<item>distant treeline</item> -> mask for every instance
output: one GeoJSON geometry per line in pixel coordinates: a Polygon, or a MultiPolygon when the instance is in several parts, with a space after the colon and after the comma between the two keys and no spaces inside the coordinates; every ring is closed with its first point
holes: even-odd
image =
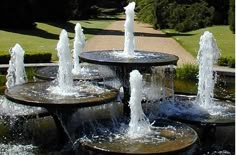
{"type": "MultiPolygon", "coordinates": [[[[136,10],[138,16],[138,20],[152,24],[156,29],[172,28],[178,31],[183,32],[201,28],[208,26],[215,25],[219,25],[234,24],[235,8],[235,0],[134,0],[137,4],[136,10]]],[[[234,31],[234,25],[229,27],[234,31]]]]}
{"type": "Polygon", "coordinates": [[[34,23],[37,21],[66,21],[70,19],[85,19],[97,17],[101,11],[100,7],[101,8],[113,8],[122,9],[124,4],[126,3],[126,0],[1,0],[0,5],[0,27],[13,28],[30,28],[34,27],[34,23]]]}

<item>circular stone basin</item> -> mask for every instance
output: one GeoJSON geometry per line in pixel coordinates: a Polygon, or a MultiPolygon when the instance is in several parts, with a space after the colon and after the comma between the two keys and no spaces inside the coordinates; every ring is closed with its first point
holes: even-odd
{"type": "Polygon", "coordinates": [[[135,51],[135,55],[133,57],[127,56],[121,51],[108,50],[105,50],[101,51],[94,51],[84,52],[80,54],[80,59],[85,62],[94,63],[106,65],[113,65],[117,66],[121,65],[126,66],[137,66],[137,65],[142,67],[147,66],[158,66],[169,65],[171,64],[176,65],[178,60],[178,57],[174,55],[163,53],[156,52],[142,51],[135,51]]]}
{"type": "Polygon", "coordinates": [[[26,105],[37,106],[49,108],[52,107],[52,108],[81,107],[95,106],[96,105],[104,104],[117,98],[118,92],[116,89],[107,86],[101,85],[103,86],[95,85],[94,85],[88,82],[84,82],[76,81],[78,82],[74,82],[74,88],[76,88],[73,95],[64,95],[51,93],[48,89],[52,84],[52,82],[42,82],[28,83],[16,86],[5,90],[5,94],[6,98],[14,102],[19,103],[26,105]]]}
{"type": "MultiPolygon", "coordinates": [[[[81,70],[80,74],[76,75],[73,75],[73,79],[76,80],[80,80],[97,81],[101,81],[104,79],[106,79],[114,77],[115,75],[112,70],[108,67],[107,66],[97,65],[85,63],[80,63],[81,70]]],[[[47,66],[49,67],[44,67],[36,69],[34,73],[35,76],[40,79],[47,80],[52,80],[56,79],[58,71],[59,66],[47,66]]]]}
{"type": "Polygon", "coordinates": [[[85,126],[86,133],[83,138],[80,139],[81,146],[83,151],[87,151],[95,153],[108,154],[156,154],[169,153],[173,153],[189,149],[196,141],[198,137],[196,132],[191,128],[186,125],[180,123],[167,120],[162,120],[160,119],[155,121],[154,125],[153,123],[152,133],[140,138],[131,139],[126,136],[126,132],[128,127],[128,123],[123,120],[120,120],[114,124],[114,122],[106,122],[102,125],[97,125],[100,127],[95,127],[96,129],[92,128],[91,125],[85,126]]]}
{"type": "Polygon", "coordinates": [[[162,102],[159,106],[159,113],[168,117],[172,119],[182,121],[187,123],[206,124],[210,125],[211,124],[219,126],[234,125],[235,123],[235,106],[233,102],[214,99],[214,105],[209,109],[205,109],[203,108],[195,102],[196,96],[184,95],[175,95],[175,101],[168,101],[162,102]]]}

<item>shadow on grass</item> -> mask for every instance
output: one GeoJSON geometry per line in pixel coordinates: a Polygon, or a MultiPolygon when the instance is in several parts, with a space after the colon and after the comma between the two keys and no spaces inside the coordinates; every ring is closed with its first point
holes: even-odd
{"type": "Polygon", "coordinates": [[[40,37],[42,38],[51,39],[58,40],[59,36],[60,35],[53,34],[41,29],[38,29],[36,26],[35,28],[29,29],[14,29],[2,28],[3,32],[4,31],[15,33],[27,35],[40,37]]]}
{"type": "Polygon", "coordinates": [[[67,32],[74,33],[75,32],[74,28],[75,30],[75,26],[76,24],[66,21],[64,22],[48,22],[47,24],[52,26],[57,27],[61,29],[65,29],[67,32]]]}
{"type": "MultiPolygon", "coordinates": [[[[99,35],[111,35],[124,36],[124,31],[118,30],[106,30],[95,28],[82,28],[84,29],[84,33],[86,34],[99,35]]],[[[135,36],[146,37],[161,37],[168,38],[174,36],[190,36],[195,34],[184,34],[176,33],[160,34],[153,33],[139,32],[135,32],[134,34],[135,36]]]]}
{"type": "Polygon", "coordinates": [[[183,36],[192,36],[196,34],[192,34],[182,33],[166,33],[165,35],[169,36],[170,37],[183,36]]]}

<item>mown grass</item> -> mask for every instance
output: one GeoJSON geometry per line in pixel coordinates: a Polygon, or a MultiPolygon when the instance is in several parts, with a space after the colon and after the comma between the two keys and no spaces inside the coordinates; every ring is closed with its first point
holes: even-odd
{"type": "Polygon", "coordinates": [[[216,40],[218,47],[221,51],[221,56],[226,57],[230,57],[230,56],[234,58],[235,56],[235,36],[230,30],[228,25],[223,25],[225,26],[214,26],[201,29],[188,32],[184,33],[180,33],[172,29],[165,29],[162,31],[168,34],[168,35],[172,37],[176,40],[189,52],[194,56],[195,56],[196,58],[199,47],[199,40],[201,35],[206,31],[212,32],[216,40]]]}
{"type": "Polygon", "coordinates": [[[85,20],[83,21],[70,21],[63,23],[39,23],[41,22],[36,23],[37,25],[35,29],[25,30],[2,29],[0,29],[0,55],[3,55],[8,54],[9,48],[13,47],[16,43],[19,43],[27,53],[31,54],[32,53],[52,53],[52,59],[53,61],[57,60],[56,50],[55,50],[59,37],[59,35],[62,29],[64,29],[68,31],[68,35],[70,39],[70,43],[71,49],[73,45],[74,31],[75,24],[78,22],[82,25],[86,39],[87,40],[109,25],[113,20],[85,20]]]}

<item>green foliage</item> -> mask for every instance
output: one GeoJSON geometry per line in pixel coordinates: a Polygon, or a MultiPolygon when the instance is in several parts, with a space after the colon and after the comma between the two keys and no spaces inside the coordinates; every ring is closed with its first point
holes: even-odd
{"type": "Polygon", "coordinates": [[[29,1],[25,0],[1,0],[0,7],[0,27],[17,28],[24,29],[29,28],[33,28],[34,26],[34,21],[31,7],[29,1]]]}
{"type": "Polygon", "coordinates": [[[230,0],[230,4],[229,15],[228,19],[229,17],[228,21],[229,20],[230,29],[234,34],[235,32],[235,0],[230,0]]]}
{"type": "Polygon", "coordinates": [[[185,80],[196,81],[198,80],[197,76],[199,71],[198,66],[193,64],[183,64],[183,65],[177,68],[176,69],[176,78],[181,80],[185,80]]]}
{"type": "Polygon", "coordinates": [[[227,20],[228,15],[229,5],[229,0],[205,0],[203,1],[207,2],[209,7],[213,7],[215,11],[214,10],[213,20],[213,24],[216,25],[224,25],[228,24],[228,18],[227,20]]]}
{"type": "Polygon", "coordinates": [[[224,24],[228,21],[225,18],[225,11],[227,10],[228,6],[226,2],[222,0],[218,0],[217,3],[209,0],[152,0],[136,0],[137,6],[137,12],[138,20],[152,24],[155,29],[159,29],[170,28],[175,29],[181,32],[184,32],[201,28],[213,25],[215,23],[224,24]],[[219,21],[216,21],[220,15],[222,15],[219,21]],[[219,13],[223,13],[222,14],[219,15],[219,13]]]}
{"type": "MultiPolygon", "coordinates": [[[[52,54],[50,53],[36,53],[32,54],[25,54],[24,58],[24,62],[27,63],[47,63],[51,62],[51,58],[52,54]]],[[[8,55],[0,55],[0,64],[8,64],[10,59],[10,56],[8,55]]]]}
{"type": "Polygon", "coordinates": [[[136,3],[137,3],[136,6],[136,11],[138,12],[137,14],[138,20],[143,22],[152,24],[153,22],[154,17],[153,16],[154,9],[153,4],[155,0],[137,0],[136,3]]]}
{"type": "Polygon", "coordinates": [[[218,65],[223,66],[227,66],[233,68],[235,68],[235,58],[231,57],[220,57],[217,62],[218,65]]]}
{"type": "MultiPolygon", "coordinates": [[[[199,3],[195,3],[189,6],[185,5],[186,6],[180,6],[180,8],[182,8],[181,12],[180,12],[176,14],[180,14],[182,13],[185,18],[180,19],[175,22],[174,22],[171,24],[175,26],[171,27],[174,28],[178,31],[180,32],[184,32],[197,29],[204,27],[206,27],[212,25],[213,18],[214,8],[209,8],[207,7],[207,3],[203,2],[199,3]]],[[[172,18],[176,18],[173,16],[169,17],[172,18]]]]}

